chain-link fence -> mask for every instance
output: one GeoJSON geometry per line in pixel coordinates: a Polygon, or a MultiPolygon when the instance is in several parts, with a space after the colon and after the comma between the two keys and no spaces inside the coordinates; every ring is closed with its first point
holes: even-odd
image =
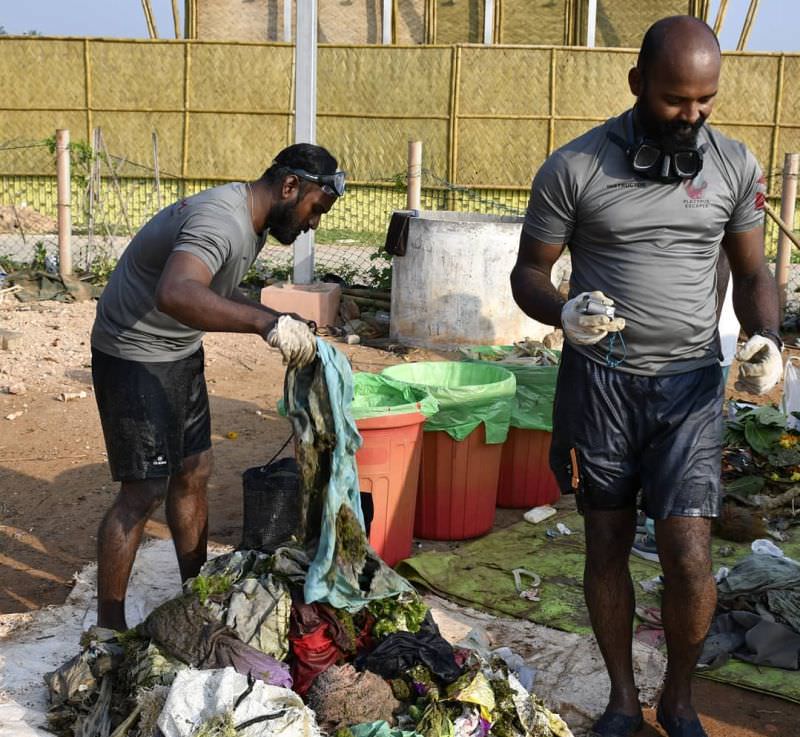
{"type": "MultiPolygon", "coordinates": [[[[103,281],[134,233],[160,208],[180,198],[222,183],[218,180],[182,179],[155,166],[142,164],[108,151],[99,132],[91,147],[82,143],[72,145],[72,248],[74,269],[88,278],[103,281]]],[[[338,277],[347,284],[389,288],[391,262],[383,250],[385,235],[392,212],[406,207],[406,173],[395,173],[373,182],[353,184],[324,219],[316,235],[315,270],[318,278],[338,277]]],[[[22,153],[35,157],[41,170],[52,169],[53,176],[0,175],[0,262],[6,271],[22,263],[39,269],[56,268],[58,248],[54,138],[44,141],[14,141],[0,144],[0,172],[4,171],[4,161],[22,153]]],[[[432,171],[423,168],[421,202],[422,210],[447,210],[502,215],[524,215],[529,193],[527,188],[497,189],[455,186],[432,171]]],[[[270,239],[249,277],[254,285],[271,278],[283,279],[291,276],[293,250],[270,239]]],[[[768,257],[775,259],[779,229],[769,217],[766,224],[766,248],[768,257]]],[[[768,179],[780,179],[783,171],[777,170],[768,173],[768,179]]],[[[800,284],[800,276],[789,286],[793,292],[800,284]]],[[[794,262],[800,262],[800,251],[792,254],[794,262]]],[[[154,152],[157,152],[157,139],[154,135],[154,152]]]]}

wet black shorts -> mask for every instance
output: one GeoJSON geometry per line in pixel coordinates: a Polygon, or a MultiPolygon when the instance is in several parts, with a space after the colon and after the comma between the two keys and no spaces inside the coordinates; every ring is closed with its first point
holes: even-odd
{"type": "Polygon", "coordinates": [[[189,357],[172,362],[139,362],[116,358],[92,348],[92,375],[112,476],[115,481],[137,480],[167,477],[181,470],[183,459],[209,449],[211,445],[209,404],[204,374],[204,355],[202,347],[189,357]]]}
{"type": "Polygon", "coordinates": [[[606,367],[565,346],[559,371],[554,408],[554,425],[550,459],[551,467],[564,493],[574,490],[583,509],[613,510],[635,507],[638,493],[642,490],[642,508],[650,518],[663,519],[669,516],[713,517],[719,514],[723,390],[720,365],[716,364],[685,373],[660,377],[634,375],[606,367]]]}

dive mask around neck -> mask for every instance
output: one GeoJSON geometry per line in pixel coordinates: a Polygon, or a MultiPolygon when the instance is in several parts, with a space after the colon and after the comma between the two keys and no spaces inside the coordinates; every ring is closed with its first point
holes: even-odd
{"type": "Polygon", "coordinates": [[[628,141],[610,130],[607,134],[608,138],[623,150],[635,175],[665,183],[671,183],[693,178],[703,169],[703,147],[677,146],[668,148],[656,140],[643,136],[635,137],[633,126],[633,113],[629,112],[626,117],[625,125],[629,132],[628,141]]]}

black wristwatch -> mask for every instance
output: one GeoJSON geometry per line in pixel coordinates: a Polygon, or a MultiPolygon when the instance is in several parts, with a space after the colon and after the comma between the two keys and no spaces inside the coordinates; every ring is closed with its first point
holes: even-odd
{"type": "Polygon", "coordinates": [[[753,335],[760,335],[769,338],[775,342],[779,350],[783,352],[784,344],[780,336],[776,331],[766,328],[762,328],[754,331],[753,335]]]}

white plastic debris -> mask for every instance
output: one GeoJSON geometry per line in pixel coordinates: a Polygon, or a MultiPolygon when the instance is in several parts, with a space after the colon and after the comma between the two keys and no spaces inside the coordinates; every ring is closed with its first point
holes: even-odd
{"type": "Polygon", "coordinates": [[[528,522],[534,524],[540,523],[556,514],[557,510],[553,507],[549,505],[541,505],[533,508],[524,513],[523,518],[528,522]]]}

